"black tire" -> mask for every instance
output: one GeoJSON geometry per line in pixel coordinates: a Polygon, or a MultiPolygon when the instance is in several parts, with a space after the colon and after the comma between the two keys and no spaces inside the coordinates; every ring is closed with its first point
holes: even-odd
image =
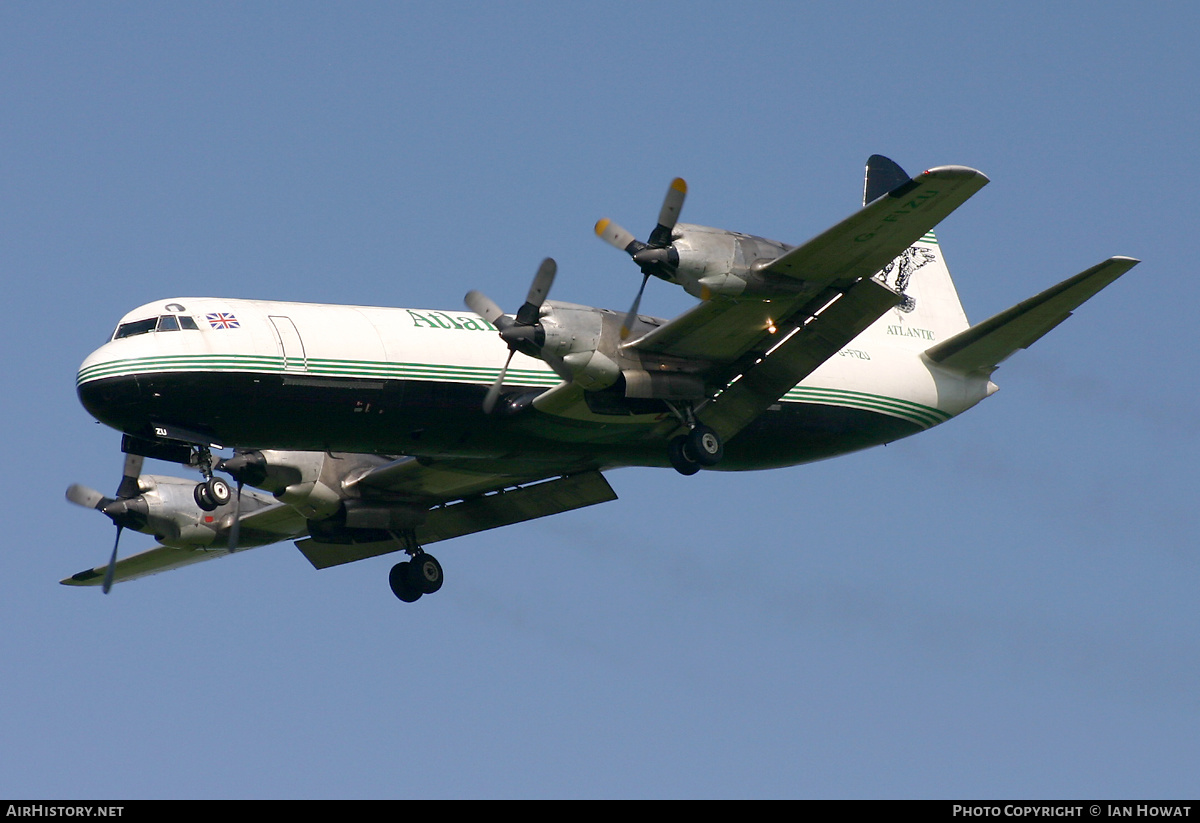
{"type": "Polygon", "coordinates": [[[218,505],[209,495],[208,487],[206,483],[199,483],[194,487],[193,496],[196,503],[203,511],[210,512],[216,509],[218,505]]]}
{"type": "Polygon", "coordinates": [[[204,484],[206,488],[207,496],[214,502],[217,507],[227,504],[232,500],[232,492],[228,484],[222,479],[218,477],[212,477],[204,484]]]}
{"type": "Polygon", "coordinates": [[[705,426],[697,426],[686,436],[687,454],[693,458],[695,462],[702,466],[709,467],[717,465],[723,456],[723,444],[718,434],[710,428],[705,426]]]}
{"type": "Polygon", "coordinates": [[[410,575],[412,585],[425,594],[431,594],[439,590],[444,582],[443,571],[438,561],[432,555],[420,553],[410,561],[408,574],[410,575]]]}
{"type": "Polygon", "coordinates": [[[688,436],[680,435],[668,442],[668,457],[673,468],[684,476],[691,476],[700,471],[700,465],[692,459],[687,446],[688,436]]]}
{"type": "Polygon", "coordinates": [[[414,602],[422,596],[423,592],[418,588],[414,586],[411,577],[410,563],[406,561],[394,565],[389,575],[389,584],[395,596],[403,602],[414,602]]]}

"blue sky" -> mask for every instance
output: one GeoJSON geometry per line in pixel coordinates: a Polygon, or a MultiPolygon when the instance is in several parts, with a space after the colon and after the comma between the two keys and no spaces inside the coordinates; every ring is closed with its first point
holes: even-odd
{"type": "MultiPolygon", "coordinates": [[[[1199,11],[1187,3],[822,4],[296,3],[112,4],[11,2],[0,6],[0,260],[15,310],[4,330],[8,454],[0,725],[0,795],[39,797],[1195,797],[1200,789],[1200,658],[1195,339],[1199,11]],[[544,255],[559,261],[555,298],[624,310],[638,285],[637,269],[591,234],[601,215],[645,233],[673,176],[689,180],[684,219],[801,243],[859,206],[864,159],[878,151],[912,171],[953,162],[982,169],[993,182],[937,230],[968,314],[978,321],[1115,253],[1146,261],[994,375],[1002,391],[966,415],[917,438],[817,465],[747,475],[626,469],[610,475],[619,502],[439,545],[447,587],[410,607],[387,589],[388,557],[316,573],[289,543],[117,587],[110,596],[59,586],[57,579],[106,559],[112,526],[62,499],[71,481],[113,489],[120,475],[119,435],[92,422],[74,397],[75,369],[129,308],[155,298],[193,294],[456,309],[470,287],[513,305],[544,255]]],[[[690,300],[655,281],[642,310],[670,316],[690,300]]],[[[122,550],[149,548],[150,538],[130,535],[122,550]]]]}

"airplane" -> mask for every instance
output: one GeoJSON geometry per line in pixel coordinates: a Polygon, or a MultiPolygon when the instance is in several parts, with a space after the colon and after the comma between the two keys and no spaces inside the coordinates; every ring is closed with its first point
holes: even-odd
{"type": "Polygon", "coordinates": [[[547,299],[557,271],[553,259],[543,261],[519,310],[510,315],[478,291],[467,292],[464,311],[181,297],[144,304],[120,319],[109,341],[84,359],[76,381],[79,398],[92,417],[123,433],[124,472],[114,497],[72,484],[67,500],[104,513],[118,528],[109,562],[60,581],[66,585],[102,587],[289,539],[317,570],[401,550],[408,557],[390,570],[389,583],[397,598],[408,603],[441,589],[444,569],[424,548],[432,543],[617,499],[604,473],[625,466],[669,467],[688,477],[701,470],[744,471],[797,465],[891,442],[942,424],[997,391],[991,374],[1009,355],[1033,343],[1140,261],[1114,256],[976,325],[968,323],[933,228],[990,181],[980,171],[943,165],[911,177],[886,156],[874,155],[867,161],[862,209],[800,246],[678,221],[688,188],[681,178],[671,182],[655,227],[644,242],[608,219],[596,223],[596,234],[631,257],[643,277],[632,306],[625,313],[547,299]],[[679,286],[700,302],[671,321],[640,313],[640,303],[650,276],[679,286]],[[154,535],[159,546],[118,561],[120,536],[125,528],[154,535]],[[141,474],[146,456],[199,470],[201,480],[141,474]]]}

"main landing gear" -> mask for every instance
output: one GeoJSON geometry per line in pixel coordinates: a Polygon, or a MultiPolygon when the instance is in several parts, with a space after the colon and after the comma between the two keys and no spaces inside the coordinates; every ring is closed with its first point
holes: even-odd
{"type": "Polygon", "coordinates": [[[668,442],[668,457],[672,467],[685,476],[695,475],[700,469],[718,465],[723,455],[723,443],[717,432],[711,428],[700,423],[690,408],[680,410],[673,408],[683,423],[689,427],[689,433],[678,435],[668,442]]]}
{"type": "Polygon", "coordinates": [[[440,589],[444,580],[442,567],[435,557],[424,552],[416,542],[415,533],[406,532],[401,535],[394,535],[403,545],[412,558],[395,565],[389,575],[389,583],[393,592],[398,599],[405,602],[415,602],[424,594],[432,594],[440,589]]]}

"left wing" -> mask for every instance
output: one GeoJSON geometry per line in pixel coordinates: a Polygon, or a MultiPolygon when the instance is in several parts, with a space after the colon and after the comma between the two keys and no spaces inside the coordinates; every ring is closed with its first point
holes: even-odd
{"type": "MultiPolygon", "coordinates": [[[[213,548],[197,547],[185,549],[175,548],[160,545],[147,551],[118,560],[114,570],[113,583],[132,580],[179,568],[203,561],[227,556],[231,553],[225,548],[213,548]]],[[[63,585],[78,586],[101,586],[107,569],[107,564],[77,573],[60,581],[63,585]]]]}

